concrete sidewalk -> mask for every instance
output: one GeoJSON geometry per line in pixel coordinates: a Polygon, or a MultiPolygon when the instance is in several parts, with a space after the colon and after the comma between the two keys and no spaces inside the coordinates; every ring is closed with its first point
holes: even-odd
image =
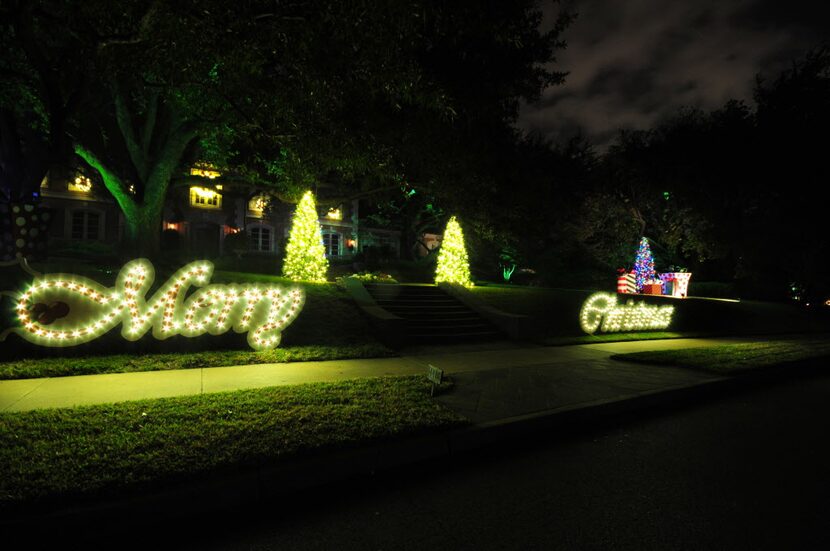
{"type": "Polygon", "coordinates": [[[755,341],[764,339],[719,338],[715,339],[676,339],[549,347],[494,343],[474,346],[420,349],[402,357],[254,365],[178,370],[0,381],[0,411],[7,412],[177,396],[364,377],[423,374],[428,365],[435,365],[454,377],[456,388],[439,400],[476,422],[486,421],[607,400],[620,399],[658,390],[686,386],[717,378],[710,375],[684,369],[626,364],[609,360],[611,354],[645,350],[663,350],[755,341]]]}

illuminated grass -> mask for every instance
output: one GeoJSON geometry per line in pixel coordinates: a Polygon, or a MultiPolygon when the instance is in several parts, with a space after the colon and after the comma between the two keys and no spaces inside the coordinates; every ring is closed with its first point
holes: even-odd
{"type": "Polygon", "coordinates": [[[429,399],[430,384],[422,377],[361,379],[332,383],[319,383],[96,406],[0,414],[0,508],[46,501],[72,502],[150,488],[163,487],[183,479],[212,476],[219,469],[267,464],[297,455],[347,447],[454,426],[466,422],[460,416],[429,399]]]}
{"type": "Polygon", "coordinates": [[[381,357],[391,356],[395,353],[379,343],[353,345],[280,347],[267,351],[239,350],[230,350],[156,354],[131,355],[127,354],[95,356],[33,358],[22,359],[0,363],[0,380],[45,377],[114,373],[216,367],[253,364],[381,357]]]}
{"type": "Polygon", "coordinates": [[[666,339],[689,338],[705,335],[702,333],[695,333],[663,332],[659,331],[655,332],[612,333],[601,333],[592,335],[588,335],[569,337],[550,337],[543,340],[544,344],[552,346],[600,343],[632,341],[633,340],[647,340],[666,339]]]}
{"type": "Polygon", "coordinates": [[[613,355],[612,359],[641,363],[677,366],[704,370],[724,374],[736,374],[749,370],[793,362],[820,359],[830,360],[830,340],[810,339],[774,341],[760,343],[729,344],[703,348],[694,348],[674,350],[639,352],[613,355]]]}

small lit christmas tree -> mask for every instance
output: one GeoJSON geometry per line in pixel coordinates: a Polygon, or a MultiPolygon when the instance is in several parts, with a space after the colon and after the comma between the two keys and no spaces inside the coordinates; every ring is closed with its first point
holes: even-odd
{"type": "Polygon", "coordinates": [[[303,281],[322,282],[326,281],[328,261],[325,256],[325,248],[323,244],[321,229],[316,208],[314,197],[311,191],[307,191],[297,206],[294,214],[283,266],[283,276],[296,281],[303,281]]]}
{"type": "Polygon", "coordinates": [[[641,240],[636,256],[634,266],[634,270],[636,278],[636,287],[638,292],[642,291],[644,283],[654,279],[656,275],[654,267],[654,259],[647,239],[644,236],[641,240]]]}
{"type": "Polygon", "coordinates": [[[448,222],[443,237],[439,253],[435,279],[436,283],[444,282],[460,284],[470,288],[473,284],[471,280],[468,257],[464,242],[463,232],[454,215],[448,222]]]}

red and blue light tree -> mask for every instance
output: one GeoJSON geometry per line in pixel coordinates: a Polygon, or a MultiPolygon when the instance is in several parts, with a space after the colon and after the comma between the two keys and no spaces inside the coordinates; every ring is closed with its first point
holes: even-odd
{"type": "Polygon", "coordinates": [[[656,275],[654,267],[654,259],[647,238],[642,237],[636,256],[634,266],[634,270],[636,278],[635,281],[638,293],[642,291],[644,283],[654,279],[656,275]]]}

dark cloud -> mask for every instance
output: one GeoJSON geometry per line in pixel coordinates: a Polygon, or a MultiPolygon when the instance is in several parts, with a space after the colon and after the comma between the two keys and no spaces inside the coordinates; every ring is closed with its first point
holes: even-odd
{"type": "Polygon", "coordinates": [[[523,129],[537,131],[553,139],[564,139],[580,132],[601,146],[607,144],[620,128],[645,128],[684,105],[713,110],[732,98],[751,101],[756,73],[773,74],[809,48],[819,45],[825,37],[830,16],[830,0],[791,0],[785,3],[778,0],[689,1],[667,0],[576,0],[573,6],[580,16],[565,33],[569,48],[559,54],[556,69],[570,71],[565,84],[546,90],[538,104],[524,106],[518,123],[523,129]]]}

